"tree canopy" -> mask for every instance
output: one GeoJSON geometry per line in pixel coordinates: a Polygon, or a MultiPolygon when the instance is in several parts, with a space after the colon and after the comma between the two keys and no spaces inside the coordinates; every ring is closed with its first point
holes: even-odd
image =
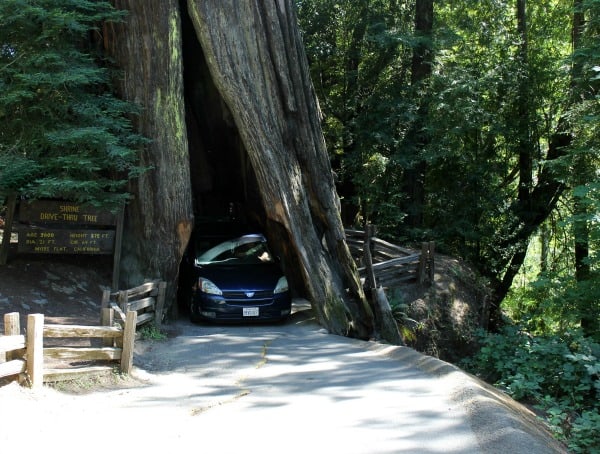
{"type": "Polygon", "coordinates": [[[33,2],[6,0],[0,3],[0,194],[12,192],[30,198],[58,198],[112,207],[123,204],[129,197],[126,191],[126,182],[140,173],[138,165],[138,147],[145,140],[132,129],[129,117],[137,111],[132,104],[119,100],[111,91],[111,74],[96,44],[98,29],[104,21],[122,21],[123,13],[115,10],[109,2],[61,0],[44,0],[33,2]]]}
{"type": "MultiPolygon", "coordinates": [[[[553,247],[571,252],[557,259],[579,289],[598,279],[598,177],[599,165],[597,137],[598,83],[598,1],[554,1],[542,4],[520,0],[500,2],[364,1],[304,0],[297,3],[312,74],[322,108],[329,152],[340,181],[338,185],[347,223],[374,223],[391,238],[402,241],[436,239],[441,250],[469,261],[491,282],[495,297],[490,319],[493,325],[500,323],[502,301],[508,295],[531,247],[544,231],[553,247]]],[[[587,302],[568,315],[576,324],[591,308],[590,332],[599,332],[598,307],[589,287],[587,302]]],[[[544,263],[546,271],[559,265],[544,263]]],[[[563,280],[562,290],[570,286],[563,280]]]]}

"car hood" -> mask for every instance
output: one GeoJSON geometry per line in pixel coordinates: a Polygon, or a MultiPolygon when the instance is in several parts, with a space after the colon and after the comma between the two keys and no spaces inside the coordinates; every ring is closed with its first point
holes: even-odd
{"type": "Polygon", "coordinates": [[[234,266],[222,264],[212,264],[197,266],[195,268],[197,277],[203,277],[210,280],[223,291],[249,290],[258,291],[272,291],[283,274],[278,265],[265,263],[266,264],[242,265],[238,265],[234,266]]]}

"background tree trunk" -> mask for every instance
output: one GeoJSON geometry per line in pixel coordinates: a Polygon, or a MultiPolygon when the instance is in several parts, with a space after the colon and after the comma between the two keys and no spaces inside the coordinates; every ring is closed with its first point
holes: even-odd
{"type": "Polygon", "coordinates": [[[128,287],[137,285],[147,278],[161,278],[168,282],[167,300],[172,302],[175,295],[179,263],[189,239],[193,223],[189,169],[188,147],[184,112],[179,4],[177,0],[114,0],[115,7],[129,11],[124,23],[110,26],[105,32],[105,47],[122,72],[123,78],[118,83],[123,97],[140,105],[143,109],[136,124],[137,131],[153,140],[144,149],[141,156],[142,165],[152,168],[143,174],[130,189],[134,198],[127,208],[121,268],[121,286],[128,287]]]}
{"type": "Polygon", "coordinates": [[[319,121],[319,111],[309,74],[292,0],[273,2],[225,0],[188,0],[188,9],[214,81],[233,117],[255,173],[266,216],[267,234],[283,258],[292,287],[302,290],[311,301],[320,323],[333,333],[362,338],[371,337],[373,330],[373,316],[365,298],[354,263],[348,249],[341,220],[339,203],[319,121]]]}
{"type": "MultiPolygon", "coordinates": [[[[592,270],[590,259],[592,249],[591,244],[591,234],[589,222],[593,214],[589,207],[589,200],[574,194],[573,208],[574,212],[573,231],[574,241],[575,277],[580,286],[592,278],[592,270]]],[[[581,52],[583,47],[584,33],[586,22],[582,0],[575,0],[574,5],[572,38],[575,57],[572,64],[571,101],[574,105],[583,101],[591,99],[593,95],[584,74],[584,67],[587,56],[581,52]]],[[[594,181],[596,169],[591,158],[590,150],[575,150],[573,158],[573,174],[572,188],[582,188],[589,182],[594,181]]],[[[581,327],[586,335],[593,336],[600,331],[600,318],[587,298],[580,298],[579,309],[581,316],[581,327]]]]}
{"type": "MultiPolygon", "coordinates": [[[[411,151],[414,163],[405,170],[404,181],[404,191],[408,198],[406,209],[406,218],[404,222],[409,232],[423,228],[424,224],[425,188],[427,168],[427,163],[423,155],[430,141],[427,131],[429,108],[427,96],[420,98],[416,116],[406,136],[403,148],[411,151]]],[[[416,92],[422,91],[427,92],[426,88],[432,74],[433,58],[433,45],[432,40],[434,13],[434,0],[416,0],[414,9],[415,37],[417,43],[412,50],[411,75],[411,84],[416,92]]]]}

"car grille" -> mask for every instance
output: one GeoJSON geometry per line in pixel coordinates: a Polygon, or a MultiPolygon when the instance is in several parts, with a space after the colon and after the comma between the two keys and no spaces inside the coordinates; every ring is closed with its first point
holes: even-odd
{"type": "Polygon", "coordinates": [[[273,291],[258,291],[252,292],[237,291],[233,292],[223,292],[223,297],[227,300],[235,300],[239,302],[247,301],[249,302],[258,300],[271,299],[273,296],[273,291]],[[248,297],[247,293],[252,293],[254,294],[248,297]]]}

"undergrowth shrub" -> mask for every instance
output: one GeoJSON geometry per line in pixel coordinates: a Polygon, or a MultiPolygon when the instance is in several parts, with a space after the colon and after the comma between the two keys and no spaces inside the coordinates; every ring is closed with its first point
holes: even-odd
{"type": "Polygon", "coordinates": [[[518,327],[510,326],[497,334],[481,333],[481,347],[478,353],[461,364],[465,369],[494,384],[517,400],[533,405],[542,411],[549,426],[556,437],[565,442],[573,452],[590,453],[600,453],[600,346],[584,336],[578,331],[570,331],[560,334],[534,336],[518,327]]]}
{"type": "Polygon", "coordinates": [[[158,327],[154,323],[150,323],[141,327],[138,332],[143,340],[150,340],[161,341],[167,339],[167,335],[158,327]]]}

